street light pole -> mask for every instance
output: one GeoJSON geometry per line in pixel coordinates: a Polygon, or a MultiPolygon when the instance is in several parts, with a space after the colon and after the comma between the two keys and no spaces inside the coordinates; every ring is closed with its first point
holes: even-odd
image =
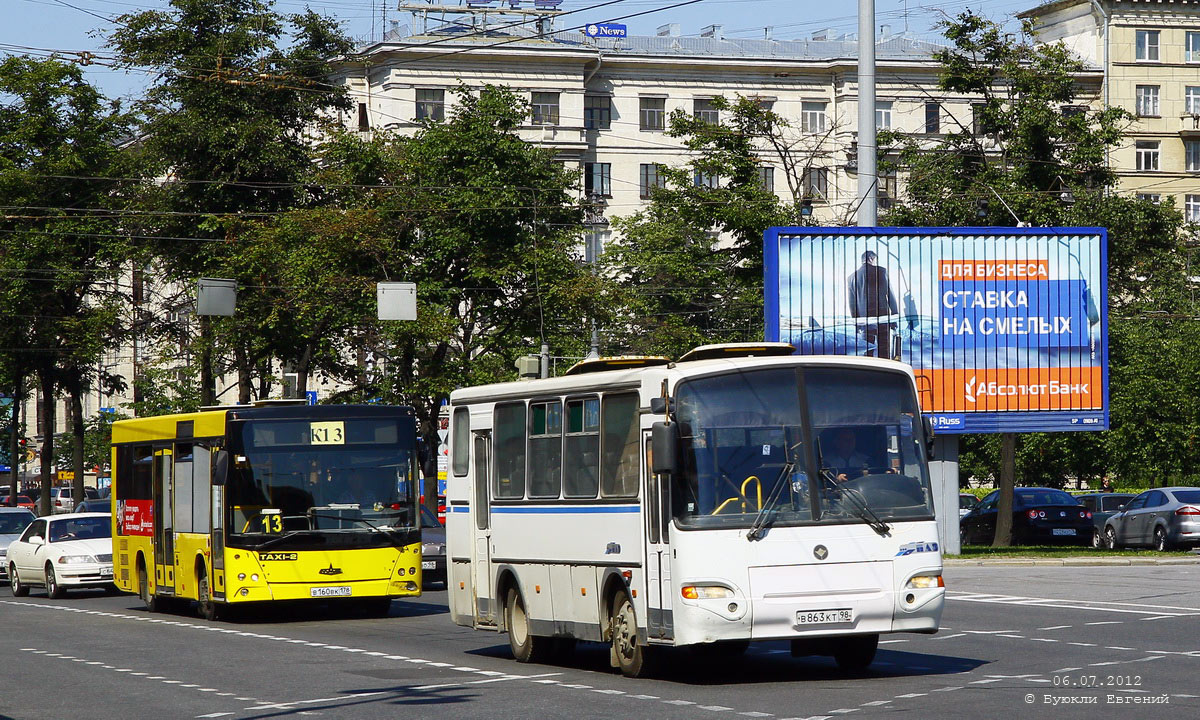
{"type": "Polygon", "coordinates": [[[877,141],[875,79],[875,0],[859,0],[859,17],[858,108],[858,203],[857,224],[862,227],[874,227],[877,223],[877,141]]]}

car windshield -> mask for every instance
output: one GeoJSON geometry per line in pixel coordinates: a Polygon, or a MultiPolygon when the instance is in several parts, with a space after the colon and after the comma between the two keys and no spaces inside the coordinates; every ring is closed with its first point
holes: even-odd
{"type": "Polygon", "coordinates": [[[1179,502],[1186,503],[1196,503],[1200,502],[1200,490],[1177,490],[1171,492],[1179,502]]]}
{"type": "Polygon", "coordinates": [[[33,513],[26,511],[20,512],[8,512],[0,513],[0,534],[16,534],[22,532],[28,524],[35,519],[33,513]]]}
{"type": "Polygon", "coordinates": [[[969,495],[960,495],[960,500],[959,505],[960,509],[969,509],[975,506],[979,501],[975,496],[969,495]]]}
{"type": "Polygon", "coordinates": [[[385,534],[390,529],[415,527],[416,463],[411,441],[405,441],[400,422],[392,418],[369,418],[326,422],[261,420],[242,423],[239,448],[233,459],[227,490],[227,503],[231,517],[228,533],[234,536],[277,544],[283,534],[297,532],[307,535],[385,534]],[[314,426],[327,435],[315,436],[314,426]]]}
{"type": "Polygon", "coordinates": [[[921,424],[910,379],[903,374],[887,371],[824,367],[780,367],[699,378],[681,383],[676,394],[675,413],[681,436],[681,471],[675,475],[672,506],[677,522],[686,527],[739,527],[763,522],[762,512],[769,512],[772,525],[820,522],[848,523],[931,518],[933,513],[929,483],[923,456],[921,424]]]}
{"type": "Polygon", "coordinates": [[[1032,507],[1065,505],[1072,506],[1081,504],[1078,499],[1065,492],[1051,489],[1041,489],[1037,490],[1021,490],[1016,492],[1014,505],[1022,507],[1032,507]]]}
{"type": "Polygon", "coordinates": [[[112,526],[111,519],[107,517],[78,517],[51,521],[49,529],[49,543],[65,541],[112,538],[112,526]]]}
{"type": "Polygon", "coordinates": [[[1113,512],[1118,511],[1121,506],[1127,503],[1134,496],[1130,495],[1121,495],[1119,496],[1109,496],[1102,498],[1102,510],[1106,512],[1113,512]]]}

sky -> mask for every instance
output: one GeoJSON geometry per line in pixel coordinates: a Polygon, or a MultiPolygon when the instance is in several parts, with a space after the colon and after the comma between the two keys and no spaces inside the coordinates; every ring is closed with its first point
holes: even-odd
{"type": "MultiPolygon", "coordinates": [[[[856,0],[703,0],[684,7],[671,8],[683,0],[620,0],[596,9],[590,9],[606,0],[565,0],[559,9],[578,12],[559,19],[559,27],[573,27],[588,22],[601,22],[629,14],[656,11],[623,21],[631,35],[654,35],[657,27],[667,23],[679,23],[682,35],[696,35],[709,24],[723,24],[726,37],[762,38],[765,26],[772,26],[775,39],[801,38],[826,27],[847,33],[857,32],[857,4],[856,0]]],[[[0,0],[4,21],[0,26],[0,54],[28,54],[44,57],[54,52],[103,51],[106,32],[116,26],[110,20],[124,14],[165,7],[169,0],[0,0]]],[[[1015,13],[1039,4],[1039,0],[876,0],[877,26],[890,25],[892,33],[907,30],[924,37],[935,36],[934,25],[940,19],[968,8],[1000,21],[1010,20],[1015,13]]],[[[398,0],[274,0],[278,13],[301,12],[306,6],[340,21],[348,35],[363,40],[380,37],[386,5],[387,27],[394,21],[411,25],[411,15],[397,11],[398,0]]],[[[137,97],[154,78],[142,72],[127,73],[97,64],[87,68],[87,77],[109,97],[129,100],[137,97]]],[[[458,0],[442,0],[441,4],[454,4],[458,0]]]]}

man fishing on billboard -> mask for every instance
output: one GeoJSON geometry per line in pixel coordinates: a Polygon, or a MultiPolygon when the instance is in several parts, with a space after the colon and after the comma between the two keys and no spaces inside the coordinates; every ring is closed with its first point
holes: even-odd
{"type": "Polygon", "coordinates": [[[867,352],[868,356],[890,359],[895,359],[892,353],[891,340],[894,323],[877,321],[880,317],[898,314],[898,304],[889,282],[887,269],[877,266],[877,253],[869,249],[861,255],[862,265],[847,278],[850,316],[868,321],[860,327],[867,344],[874,344],[876,350],[867,352]]]}

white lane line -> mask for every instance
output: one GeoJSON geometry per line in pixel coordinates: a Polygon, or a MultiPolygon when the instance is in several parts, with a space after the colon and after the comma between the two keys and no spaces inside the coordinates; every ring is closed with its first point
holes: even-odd
{"type": "Polygon", "coordinates": [[[952,639],[960,637],[966,636],[966,633],[956,633],[956,634],[945,636],[939,636],[932,639],[936,640],[943,640],[952,639]]]}
{"type": "Polygon", "coordinates": [[[741,716],[761,718],[766,717],[773,717],[773,715],[769,713],[758,712],[754,711],[748,712],[741,712],[737,714],[741,716]]]}
{"type": "Polygon", "coordinates": [[[1001,637],[1017,639],[1025,639],[1025,637],[1020,635],[1012,634],[999,634],[998,637],[1001,637]]]}
{"type": "Polygon", "coordinates": [[[1069,642],[1068,644],[1075,646],[1086,647],[1096,647],[1097,645],[1093,643],[1077,642],[1069,642]]]}
{"type": "Polygon", "coordinates": [[[929,693],[909,693],[896,696],[897,699],[907,699],[925,696],[929,693]]]}
{"type": "Polygon", "coordinates": [[[1039,642],[1057,643],[1061,641],[1057,639],[1047,638],[1031,638],[1031,640],[1039,642]]]}
{"type": "Polygon", "coordinates": [[[655,696],[642,694],[636,695],[627,696],[633,699],[646,700],[657,700],[661,698],[659,696],[655,696]]]}
{"type": "Polygon", "coordinates": [[[1172,615],[1160,615],[1156,616],[1142,618],[1139,620],[1146,621],[1150,621],[1166,619],[1170,619],[1176,617],[1172,615]]]}
{"type": "Polygon", "coordinates": [[[884,705],[888,704],[891,700],[877,700],[866,702],[861,704],[862,707],[872,707],[884,705]]]}
{"type": "Polygon", "coordinates": [[[1011,633],[1015,631],[1013,630],[964,630],[964,633],[972,634],[991,635],[999,634],[1004,633],[1011,633]]]}
{"type": "Polygon", "coordinates": [[[1134,650],[1134,648],[1125,647],[1121,646],[1106,646],[1105,649],[1116,650],[1122,650],[1126,651],[1130,650],[1134,650]]]}
{"type": "MultiPolygon", "coordinates": [[[[1071,603],[1070,608],[1085,610],[1105,610],[1110,608],[1102,606],[1111,606],[1140,608],[1151,608],[1157,610],[1175,610],[1182,611],[1186,614],[1200,614],[1200,607],[1184,606],[1154,605],[1143,603],[1118,602],[1110,601],[1082,601],[1059,598],[1038,598],[1026,596],[992,595],[961,593],[950,591],[945,595],[951,599],[959,599],[969,601],[997,602],[1034,601],[1057,603],[1071,603]]],[[[1159,614],[1166,615],[1166,613],[1159,613],[1142,611],[1142,614],[1153,615],[1159,614]]]]}
{"type": "Polygon", "coordinates": [[[697,705],[697,709],[701,709],[716,712],[724,712],[732,710],[732,708],[723,706],[715,705],[697,705]]]}
{"type": "Polygon", "coordinates": [[[985,679],[974,681],[968,684],[987,684],[991,683],[1000,682],[1000,679],[993,678],[989,679],[985,679]]]}
{"type": "Polygon", "coordinates": [[[1051,626],[1039,628],[1039,630],[1049,631],[1051,630],[1068,629],[1072,627],[1071,625],[1057,625],[1055,626],[1051,626]]]}
{"type": "Polygon", "coordinates": [[[1084,624],[1088,626],[1108,625],[1117,624],[1121,624],[1121,621],[1100,621],[1096,622],[1089,622],[1084,624]]]}
{"type": "Polygon", "coordinates": [[[948,687],[937,688],[932,690],[931,692],[950,692],[963,689],[965,688],[962,686],[946,686],[948,687]]]}
{"type": "Polygon", "coordinates": [[[892,644],[899,643],[908,642],[908,640],[900,639],[896,639],[898,640],[893,640],[879,641],[879,645],[888,644],[892,644]]]}
{"type": "Polygon", "coordinates": [[[1058,669],[1051,671],[1051,674],[1077,671],[1083,668],[1078,667],[1066,667],[1058,669]]]}
{"type": "Polygon", "coordinates": [[[215,713],[204,714],[206,715],[195,716],[198,718],[217,718],[232,715],[235,713],[227,712],[213,712],[215,713]]]}

